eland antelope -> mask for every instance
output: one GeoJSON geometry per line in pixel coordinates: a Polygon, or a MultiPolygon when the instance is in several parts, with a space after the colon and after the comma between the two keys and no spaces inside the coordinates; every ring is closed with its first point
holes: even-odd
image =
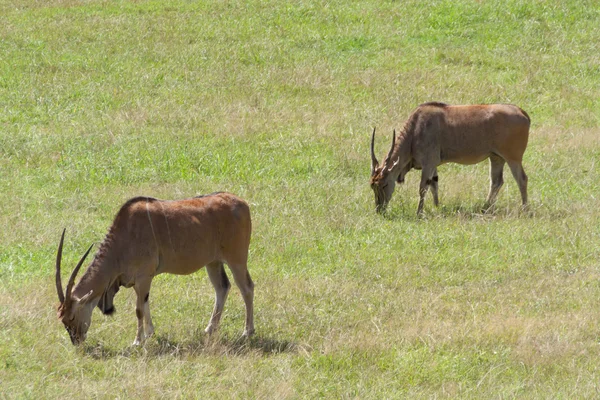
{"type": "Polygon", "coordinates": [[[489,158],[491,184],[485,207],[489,208],[494,202],[503,183],[503,166],[507,163],[519,187],[523,205],[527,204],[527,176],[522,166],[522,160],[528,141],[530,119],[526,112],[514,105],[497,104],[483,105],[451,105],[434,102],[420,105],[409,117],[397,139],[394,130],[392,145],[382,165],[377,161],[374,152],[375,129],[373,129],[371,144],[371,159],[372,163],[370,183],[375,195],[376,212],[384,212],[394,192],[396,183],[402,183],[407,172],[414,168],[422,170],[419,191],[420,198],[417,212],[420,216],[423,211],[424,199],[427,189],[431,186],[434,204],[438,206],[438,180],[437,167],[443,163],[475,164],[489,158]]]}
{"type": "Polygon", "coordinates": [[[244,336],[253,335],[253,301],[254,285],[247,269],[247,261],[251,232],[251,221],[249,205],[243,200],[229,193],[214,193],[210,195],[183,200],[166,201],[148,197],[137,197],[129,200],[120,209],[89,267],[75,286],[75,278],[91,249],[87,250],[73,271],[63,295],[60,270],[64,235],[63,231],[58,249],[56,263],[56,284],[59,300],[58,316],[65,326],[73,344],[78,344],[85,340],[91,321],[92,311],[97,305],[105,315],[114,312],[113,299],[120,286],[133,287],[136,293],[137,334],[133,344],[138,345],[154,332],[149,309],[149,293],[152,280],[157,274],[166,273],[182,275],[190,274],[205,266],[216,295],[214,307],[210,321],[205,331],[210,334],[217,328],[228,293],[231,286],[224,268],[224,262],[228,265],[245,303],[246,313],[244,336]]]}

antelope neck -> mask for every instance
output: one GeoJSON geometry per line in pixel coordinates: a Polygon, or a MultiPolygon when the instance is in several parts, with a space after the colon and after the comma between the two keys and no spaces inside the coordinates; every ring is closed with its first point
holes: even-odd
{"type": "Polygon", "coordinates": [[[389,172],[397,176],[406,166],[410,161],[410,144],[405,135],[401,134],[398,138],[395,146],[391,153],[390,158],[388,162],[391,166],[389,172]]]}

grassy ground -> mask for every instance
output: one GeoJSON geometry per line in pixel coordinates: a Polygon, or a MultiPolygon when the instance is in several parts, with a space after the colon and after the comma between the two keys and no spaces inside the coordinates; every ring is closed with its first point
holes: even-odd
{"type": "Polygon", "coordinates": [[[600,171],[600,12],[595,1],[490,1],[324,2],[50,1],[0,0],[0,222],[0,345],[0,398],[92,397],[107,398],[186,397],[229,398],[598,398],[600,322],[600,171]],[[157,332],[142,348],[131,348],[136,326],[133,290],[123,290],[116,298],[117,315],[109,319],[95,313],[86,344],[76,350],[55,315],[54,256],[62,227],[68,228],[63,265],[71,269],[89,243],[101,241],[121,203],[136,194],[178,199],[219,190],[231,191],[250,201],[255,225],[249,267],[256,284],[256,336],[248,342],[240,341],[244,314],[240,293],[232,289],[218,336],[210,339],[202,334],[212,308],[213,293],[204,271],[188,277],[158,276],[153,286],[151,307],[157,332]],[[376,216],[368,179],[370,164],[368,147],[372,126],[378,126],[377,153],[381,158],[390,144],[392,127],[399,128],[416,104],[432,100],[460,103],[514,102],[531,114],[533,125],[524,165],[529,177],[531,210],[521,213],[519,192],[508,171],[495,213],[479,214],[488,189],[487,163],[467,167],[448,165],[439,168],[441,208],[435,209],[427,198],[425,219],[416,219],[418,172],[409,173],[406,183],[396,191],[387,217],[376,216]]]}

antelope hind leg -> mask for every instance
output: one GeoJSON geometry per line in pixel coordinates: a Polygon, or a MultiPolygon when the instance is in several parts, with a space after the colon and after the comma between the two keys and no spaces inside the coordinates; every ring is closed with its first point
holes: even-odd
{"type": "Polygon", "coordinates": [[[528,198],[527,193],[527,188],[528,178],[524,170],[520,161],[509,161],[508,163],[512,173],[519,187],[520,192],[521,194],[523,207],[527,205],[528,198]]]}
{"type": "Polygon", "coordinates": [[[495,202],[498,194],[504,182],[503,179],[503,171],[505,160],[501,157],[494,154],[490,156],[490,190],[486,202],[484,206],[484,211],[489,209],[495,202]]]}
{"type": "Polygon", "coordinates": [[[214,262],[207,265],[206,267],[209,278],[215,290],[215,302],[213,311],[208,325],[204,331],[208,334],[213,333],[217,328],[221,317],[225,302],[229,292],[231,285],[227,276],[222,262],[214,262]]]}
{"type": "Polygon", "coordinates": [[[247,269],[247,265],[245,262],[238,264],[228,264],[233,275],[235,281],[243,297],[246,309],[246,315],[245,328],[243,334],[244,337],[248,337],[255,333],[253,318],[253,308],[254,288],[254,284],[247,269]]]}

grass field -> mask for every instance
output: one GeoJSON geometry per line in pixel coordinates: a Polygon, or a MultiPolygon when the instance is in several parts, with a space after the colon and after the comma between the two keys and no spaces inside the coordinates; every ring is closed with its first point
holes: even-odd
{"type": "Polygon", "coordinates": [[[600,394],[600,96],[600,8],[596,1],[302,1],[142,1],[0,0],[0,227],[0,398],[264,398],[598,398],[600,394]],[[245,311],[238,289],[232,288],[218,335],[208,338],[204,334],[215,296],[204,270],[187,277],[161,275],[154,280],[150,305],[157,333],[140,348],[131,346],[136,330],[134,290],[124,289],[116,297],[117,314],[110,319],[95,311],[86,344],[75,349],[55,314],[58,302],[54,285],[54,259],[62,228],[67,227],[62,280],[91,242],[100,243],[121,203],[135,195],[181,198],[223,190],[233,192],[251,203],[254,227],[249,266],[255,284],[255,338],[240,341],[245,311]],[[524,166],[529,178],[530,209],[522,213],[517,186],[508,171],[494,213],[480,214],[489,185],[487,161],[477,166],[446,165],[440,168],[440,208],[434,208],[428,195],[424,219],[416,218],[419,173],[412,171],[393,197],[387,216],[376,215],[369,185],[371,129],[377,125],[376,153],[381,158],[390,146],[392,128],[399,128],[417,104],[433,100],[454,103],[515,103],[527,111],[533,120],[524,166]]]}

